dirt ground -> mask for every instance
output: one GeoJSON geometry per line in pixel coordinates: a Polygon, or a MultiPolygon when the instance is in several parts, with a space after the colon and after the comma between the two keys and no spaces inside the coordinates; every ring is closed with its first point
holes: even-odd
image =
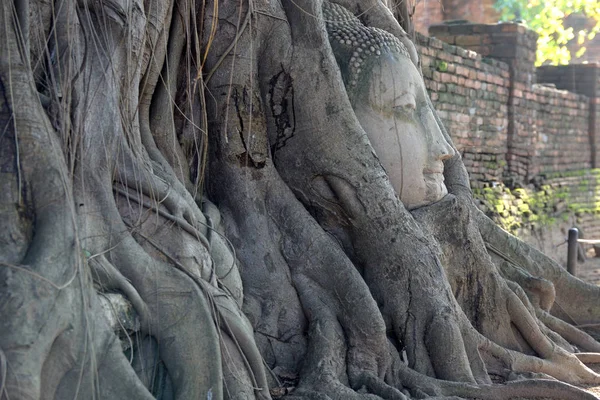
{"type": "Polygon", "coordinates": [[[600,258],[595,256],[595,252],[593,248],[586,250],[586,258],[584,262],[578,262],[577,267],[577,271],[576,275],[580,278],[591,283],[598,285],[600,285],[600,258]]]}
{"type": "MultiPolygon", "coordinates": [[[[593,386],[595,387],[591,387],[587,388],[588,391],[594,394],[598,397],[600,398],[600,386],[593,386]]],[[[595,371],[599,373],[600,373],[600,364],[594,364],[589,366],[595,371]]]]}
{"type": "MultiPolygon", "coordinates": [[[[584,262],[578,262],[577,267],[576,274],[579,278],[591,283],[598,285],[600,285],[600,258],[595,256],[595,251],[590,247],[586,253],[586,258],[584,262]]],[[[587,390],[591,392],[600,398],[600,386],[588,387],[587,390]]],[[[592,364],[594,365],[588,365],[595,371],[600,373],[600,364],[592,364]]]]}

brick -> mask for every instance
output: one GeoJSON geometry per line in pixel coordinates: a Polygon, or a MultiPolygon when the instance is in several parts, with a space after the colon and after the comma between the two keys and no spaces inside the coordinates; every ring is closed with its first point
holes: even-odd
{"type": "Polygon", "coordinates": [[[443,34],[448,35],[449,31],[449,26],[444,24],[441,24],[437,25],[431,25],[429,28],[429,34],[430,36],[434,36],[437,34],[443,34]]]}
{"type": "Polygon", "coordinates": [[[506,58],[510,58],[515,57],[517,49],[516,45],[508,43],[503,43],[501,44],[497,44],[492,46],[490,54],[495,57],[506,58]]]}
{"type": "Polygon", "coordinates": [[[443,35],[436,35],[435,37],[440,40],[446,43],[451,44],[455,44],[455,40],[456,36],[452,35],[445,36],[443,35]]]}
{"type": "Polygon", "coordinates": [[[455,37],[455,41],[454,43],[458,46],[474,46],[478,45],[482,43],[482,37],[478,35],[461,35],[455,37]]]}
{"type": "Polygon", "coordinates": [[[456,74],[464,77],[468,77],[469,75],[469,70],[466,68],[461,66],[457,66],[456,69],[456,74]]]}
{"type": "MultiPolygon", "coordinates": [[[[511,51],[520,58],[510,60],[514,73],[512,96],[509,101],[510,75],[508,63],[493,59],[483,59],[475,53],[473,58],[466,57],[469,53],[462,48],[443,43],[437,50],[431,47],[422,48],[424,76],[428,79],[427,85],[440,116],[450,131],[457,146],[464,150],[464,158],[470,174],[478,179],[491,179],[494,175],[501,179],[502,169],[495,170],[487,168],[485,164],[497,159],[506,160],[507,166],[503,169],[521,177],[524,182],[538,173],[589,167],[591,163],[589,128],[592,107],[600,122],[600,71],[595,66],[571,67],[555,70],[545,67],[539,70],[540,82],[551,80],[575,88],[577,84],[588,90],[592,86],[595,94],[589,98],[577,93],[531,84],[535,81],[533,63],[524,59],[534,54],[527,46],[528,36],[518,32],[502,32],[500,25],[479,36],[483,39],[488,32],[497,32],[495,37],[517,38],[522,45],[516,46],[513,42],[511,51]],[[437,59],[448,62],[448,69],[443,72],[431,69],[437,59]],[[511,121],[511,143],[507,142],[509,121],[511,121]],[[486,155],[483,159],[479,154],[486,155]]],[[[506,42],[500,43],[506,50],[511,44],[506,42]]],[[[600,184],[597,192],[600,198],[600,184]]]]}
{"type": "Polygon", "coordinates": [[[458,47],[456,50],[457,55],[462,58],[469,58],[469,50],[465,49],[461,47],[458,47]]]}
{"type": "Polygon", "coordinates": [[[502,23],[501,26],[501,32],[514,32],[514,33],[518,32],[519,25],[514,23],[502,23]]]}
{"type": "Polygon", "coordinates": [[[430,41],[429,46],[435,49],[442,49],[443,45],[443,42],[439,40],[434,38],[430,38],[430,41]]]}
{"type": "Polygon", "coordinates": [[[472,24],[459,24],[457,25],[448,25],[449,29],[448,32],[455,35],[469,35],[473,34],[474,25],[472,24]]]}
{"type": "Polygon", "coordinates": [[[471,49],[471,50],[475,51],[481,55],[482,56],[489,56],[491,53],[491,46],[487,45],[483,45],[475,48],[475,47],[471,49]]]}

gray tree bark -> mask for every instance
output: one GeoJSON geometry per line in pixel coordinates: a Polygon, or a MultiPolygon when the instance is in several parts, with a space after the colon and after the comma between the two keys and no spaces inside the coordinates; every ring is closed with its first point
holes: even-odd
{"type": "MultiPolygon", "coordinates": [[[[0,217],[4,229],[0,230],[0,399],[197,399],[266,399],[274,397],[333,399],[405,399],[409,397],[508,399],[513,397],[591,399],[596,397],[572,385],[599,384],[600,377],[583,363],[599,362],[600,344],[577,325],[596,325],[600,319],[600,289],[575,279],[550,259],[497,227],[473,206],[466,171],[459,155],[445,162],[445,179],[450,193],[443,201],[409,213],[399,201],[367,137],[352,111],[325,29],[321,0],[225,2],[165,1],[65,1],[10,0],[2,3],[0,14],[0,217]]],[[[382,1],[335,0],[367,24],[395,34],[410,50],[411,59],[418,65],[417,51],[389,8],[382,1]]]]}

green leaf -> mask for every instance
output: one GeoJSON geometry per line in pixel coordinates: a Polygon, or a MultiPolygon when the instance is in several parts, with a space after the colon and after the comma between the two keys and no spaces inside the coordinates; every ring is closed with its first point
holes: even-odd
{"type": "Polygon", "coordinates": [[[557,0],[553,1],[537,0],[496,0],[494,7],[501,12],[501,20],[509,21],[521,18],[528,22],[528,26],[539,34],[536,65],[549,64],[567,64],[572,57],[566,45],[572,40],[576,40],[579,46],[576,57],[581,57],[585,51],[585,45],[588,41],[593,39],[600,30],[600,8],[598,0],[557,0]],[[581,14],[590,19],[594,26],[581,30],[576,36],[572,28],[564,26],[564,18],[572,14],[581,14]]]}

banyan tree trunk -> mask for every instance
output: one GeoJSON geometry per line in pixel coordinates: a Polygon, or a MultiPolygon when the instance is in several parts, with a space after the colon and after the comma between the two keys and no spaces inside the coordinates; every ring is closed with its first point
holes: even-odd
{"type": "MultiPolygon", "coordinates": [[[[516,397],[591,399],[596,397],[571,385],[599,384],[600,377],[583,364],[600,360],[598,342],[576,326],[600,322],[599,289],[569,276],[555,262],[495,226],[473,206],[466,171],[458,153],[445,162],[445,181],[450,194],[441,201],[409,212],[400,201],[368,136],[355,115],[328,37],[321,0],[217,2],[135,0],[79,1],[6,0],[0,8],[0,286],[0,399],[222,399],[266,399],[274,397],[333,399],[403,399],[415,397],[506,399],[516,397]]],[[[406,46],[411,61],[418,65],[417,51],[389,8],[380,1],[335,0],[364,25],[386,31],[406,46]]]]}

